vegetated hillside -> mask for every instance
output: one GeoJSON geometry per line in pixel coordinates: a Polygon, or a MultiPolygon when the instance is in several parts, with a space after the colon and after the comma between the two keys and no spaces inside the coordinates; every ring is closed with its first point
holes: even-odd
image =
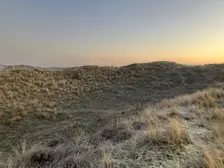
{"type": "Polygon", "coordinates": [[[21,148],[17,148],[15,155],[9,160],[8,165],[17,168],[28,168],[33,167],[46,168],[59,168],[63,167],[70,168],[75,168],[84,167],[89,168],[93,167],[106,168],[111,168],[115,167],[122,168],[140,168],[157,167],[172,168],[176,167],[181,168],[224,168],[224,84],[217,88],[212,88],[189,95],[177,97],[175,99],[165,100],[128,117],[124,117],[117,120],[113,120],[93,135],[86,135],[82,133],[78,136],[77,135],[70,139],[55,139],[45,144],[37,144],[27,148],[25,140],[22,144],[21,148]]]}
{"type": "Polygon", "coordinates": [[[120,68],[102,67],[90,66],[56,71],[52,71],[33,69],[11,69],[0,71],[0,109],[2,122],[12,122],[23,119],[24,117],[41,118],[48,118],[55,117],[60,109],[80,109],[84,108],[101,109],[106,109],[123,108],[128,105],[134,105],[138,102],[151,102],[160,98],[174,97],[176,95],[195,91],[195,90],[204,88],[216,82],[220,82],[224,81],[224,65],[215,65],[192,67],[184,66],[173,63],[165,62],[157,62],[146,64],[135,64],[120,68]]]}
{"type": "Polygon", "coordinates": [[[4,69],[6,67],[0,64],[0,70],[4,69]]]}
{"type": "Polygon", "coordinates": [[[134,64],[123,67],[108,67],[86,66],[82,67],[57,70],[46,70],[34,68],[8,68],[0,71],[0,150],[5,154],[1,156],[6,156],[6,152],[10,151],[12,145],[18,145],[18,142],[25,139],[30,143],[35,143],[41,141],[47,142],[55,137],[65,137],[69,138],[80,132],[84,132],[88,135],[91,135],[106,125],[112,120],[130,116],[149,104],[157,103],[164,99],[194,92],[212,86],[216,86],[217,83],[224,82],[224,64],[200,66],[186,66],[168,62],[154,62],[145,64],[134,64]]]}

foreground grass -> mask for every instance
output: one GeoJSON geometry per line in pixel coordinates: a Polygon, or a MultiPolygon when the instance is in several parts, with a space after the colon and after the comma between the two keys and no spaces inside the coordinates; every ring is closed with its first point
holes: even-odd
{"type": "Polygon", "coordinates": [[[93,167],[106,168],[123,167],[127,168],[131,167],[136,168],[161,167],[172,167],[185,168],[189,167],[198,168],[224,168],[224,122],[223,118],[224,110],[224,89],[220,88],[212,88],[203,91],[169,100],[164,101],[139,113],[128,118],[113,122],[92,136],[84,135],[77,136],[73,139],[65,139],[61,141],[56,140],[47,144],[37,144],[30,147],[24,142],[19,149],[15,149],[11,157],[9,157],[8,164],[4,165],[5,168],[29,168],[33,167],[45,168],[43,167],[53,168],[66,167],[64,168],[93,167]]]}

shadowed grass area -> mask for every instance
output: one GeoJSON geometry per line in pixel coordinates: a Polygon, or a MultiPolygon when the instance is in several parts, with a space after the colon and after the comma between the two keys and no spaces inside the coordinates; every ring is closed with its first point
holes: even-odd
{"type": "MultiPolygon", "coordinates": [[[[161,166],[186,168],[190,166],[196,168],[202,167],[209,168],[222,168],[224,164],[224,125],[222,113],[223,111],[224,95],[214,96],[211,92],[211,88],[195,94],[188,95],[186,99],[195,99],[195,95],[201,94],[206,95],[213,96],[217,105],[214,107],[204,107],[201,110],[204,115],[202,118],[199,114],[194,100],[189,103],[185,104],[186,97],[168,100],[167,103],[174,103],[177,99],[175,111],[180,115],[174,117],[170,117],[170,113],[173,109],[168,109],[166,105],[162,102],[139,113],[119,120],[119,121],[109,123],[97,133],[91,137],[83,134],[72,139],[45,144],[34,145],[27,149],[26,142],[22,144],[20,150],[14,150],[15,155],[9,158],[8,167],[16,168],[44,167],[54,168],[63,167],[71,168],[76,167],[98,167],[102,168],[125,167],[144,168],[152,166],[156,167],[161,166]],[[197,124],[201,122],[207,122],[206,127],[201,127],[197,124]],[[195,116],[190,120],[185,118],[186,114],[195,116]],[[141,126],[133,127],[137,123],[141,126]],[[93,143],[93,139],[99,139],[93,143]],[[165,117],[161,118],[162,114],[165,117]]],[[[222,93],[224,89],[215,89],[215,93],[222,93]]]]}

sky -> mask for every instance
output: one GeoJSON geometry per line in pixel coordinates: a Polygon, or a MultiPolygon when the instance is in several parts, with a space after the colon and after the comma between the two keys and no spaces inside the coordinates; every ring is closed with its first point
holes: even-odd
{"type": "Polygon", "coordinates": [[[184,64],[195,64],[224,63],[224,0],[0,0],[0,64],[25,64],[37,66],[69,66],[92,65],[108,65],[119,66],[134,63],[158,61],[172,61],[184,64]]]}

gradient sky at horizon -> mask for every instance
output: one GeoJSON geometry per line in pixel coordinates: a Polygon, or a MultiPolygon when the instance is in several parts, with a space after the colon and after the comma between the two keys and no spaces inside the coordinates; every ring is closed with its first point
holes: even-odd
{"type": "Polygon", "coordinates": [[[38,66],[74,66],[95,64],[100,65],[122,65],[132,63],[158,61],[164,60],[187,64],[224,63],[224,0],[0,0],[0,64],[26,64],[38,66]]]}

